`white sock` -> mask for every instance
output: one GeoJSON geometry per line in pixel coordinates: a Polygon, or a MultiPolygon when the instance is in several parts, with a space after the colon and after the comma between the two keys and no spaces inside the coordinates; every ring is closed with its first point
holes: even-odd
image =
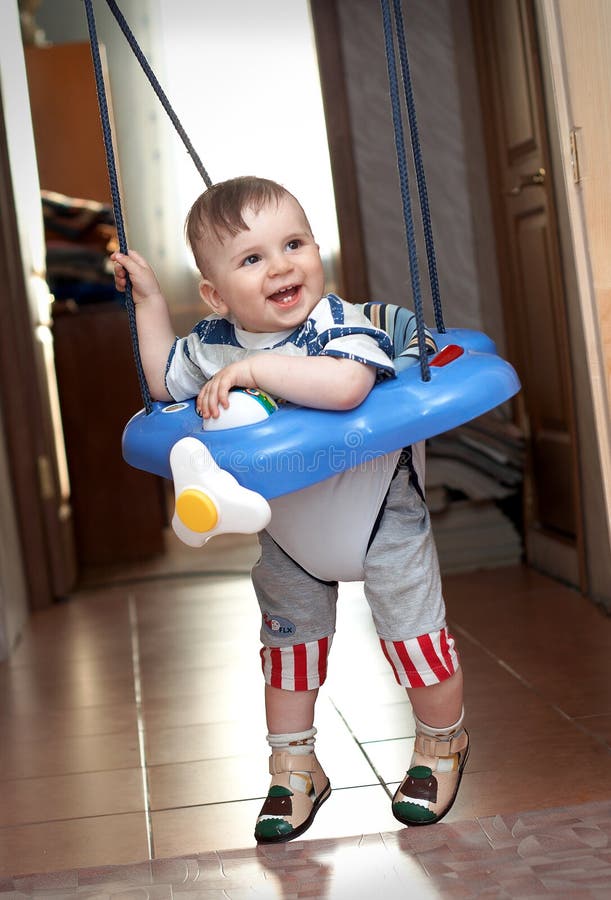
{"type": "Polygon", "coordinates": [[[415,715],[416,729],[427,736],[436,737],[436,736],[443,737],[457,732],[462,726],[464,719],[464,706],[457,722],[452,725],[443,728],[430,726],[420,720],[415,715]]]}
{"type": "MultiPolygon", "coordinates": [[[[267,740],[272,750],[283,750],[295,756],[312,754],[315,743],[316,729],[312,728],[306,731],[296,733],[276,734],[267,734],[267,740]]],[[[307,772],[294,771],[290,773],[289,782],[291,788],[309,794],[313,786],[311,775],[307,772]]]]}

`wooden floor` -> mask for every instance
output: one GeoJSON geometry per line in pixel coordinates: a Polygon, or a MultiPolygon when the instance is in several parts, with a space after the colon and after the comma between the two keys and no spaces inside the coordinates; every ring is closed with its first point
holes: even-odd
{"type": "Polygon", "coordinates": [[[392,817],[389,800],[409,761],[414,732],[411,709],[381,653],[360,584],[342,586],[336,638],[317,710],[318,754],[335,790],[302,841],[263,853],[252,841],[253,824],[269,781],[258,651],[258,610],[246,570],[257,550],[242,539],[234,550],[226,543],[220,563],[230,574],[219,574],[217,556],[195,574],[170,566],[139,582],[112,572],[113,583],[81,590],[67,602],[34,615],[10,661],[0,666],[0,894],[43,896],[55,890],[86,895],[103,878],[124,885],[157,881],[155,899],[186,890],[190,872],[197,872],[197,897],[373,897],[366,873],[394,872],[401,890],[419,887],[414,896],[472,896],[465,881],[457,894],[457,858],[475,865],[473,886],[495,876],[492,849],[505,878],[494,897],[532,896],[547,892],[546,881],[529,873],[530,893],[511,893],[511,877],[525,877],[523,853],[508,861],[526,834],[535,841],[531,855],[564,896],[611,896],[609,837],[611,830],[611,621],[577,592],[522,566],[451,576],[444,580],[448,620],[460,651],[466,682],[465,707],[473,748],[457,802],[442,825],[405,830],[392,817]],[[560,828],[572,860],[598,854],[596,864],[562,866],[538,833],[560,828]],[[343,870],[364,873],[350,894],[336,893],[343,870]],[[218,883],[219,859],[235,880],[218,883]],[[43,879],[13,879],[27,873],[47,873],[43,879]],[[596,846],[582,840],[597,831],[596,846]],[[206,881],[206,860],[216,875],[206,881]]]}

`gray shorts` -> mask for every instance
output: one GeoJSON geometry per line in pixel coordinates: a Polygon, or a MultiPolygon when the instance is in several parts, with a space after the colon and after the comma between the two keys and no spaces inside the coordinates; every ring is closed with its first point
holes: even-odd
{"type": "MultiPolygon", "coordinates": [[[[399,468],[391,483],[379,527],[366,556],[364,568],[364,590],[379,638],[391,641],[403,641],[442,629],[445,624],[445,612],[437,554],[432,534],[428,509],[412,481],[409,468],[399,468]]],[[[322,582],[311,576],[288,556],[265,531],[259,535],[262,556],[252,571],[252,580],[262,613],[261,642],[268,647],[282,647],[311,642],[335,634],[337,582],[322,582]]]]}

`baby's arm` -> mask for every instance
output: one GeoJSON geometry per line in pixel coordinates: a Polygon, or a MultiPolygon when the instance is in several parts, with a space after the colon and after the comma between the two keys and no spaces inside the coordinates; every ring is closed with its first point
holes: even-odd
{"type": "Polygon", "coordinates": [[[219,371],[202,387],[196,402],[197,411],[205,418],[218,416],[220,407],[227,408],[229,404],[229,391],[233,387],[257,388],[296,404],[320,409],[345,410],[358,406],[368,395],[376,379],[376,368],[351,359],[328,356],[306,357],[289,357],[271,352],[262,352],[227,366],[219,371]]]}
{"type": "Polygon", "coordinates": [[[114,262],[115,284],[119,291],[124,292],[126,285],[126,271],[130,277],[135,308],[137,330],[141,357],[146,378],[153,398],[157,400],[172,400],[165,386],[165,373],[168,356],[176,338],[171,323],[167,303],[162,293],[155,274],[144,258],[130,249],[127,256],[118,252],[112,254],[111,258],[114,262]]]}

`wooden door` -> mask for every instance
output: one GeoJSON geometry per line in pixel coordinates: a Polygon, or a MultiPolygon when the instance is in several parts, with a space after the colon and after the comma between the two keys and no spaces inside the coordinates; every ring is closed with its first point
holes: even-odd
{"type": "Polygon", "coordinates": [[[484,120],[509,353],[524,385],[517,408],[529,439],[530,458],[526,479],[525,534],[528,562],[585,588],[582,582],[582,539],[575,426],[573,412],[571,365],[567,335],[567,319],[556,214],[550,169],[550,159],[532,0],[470,0],[484,120]]]}

